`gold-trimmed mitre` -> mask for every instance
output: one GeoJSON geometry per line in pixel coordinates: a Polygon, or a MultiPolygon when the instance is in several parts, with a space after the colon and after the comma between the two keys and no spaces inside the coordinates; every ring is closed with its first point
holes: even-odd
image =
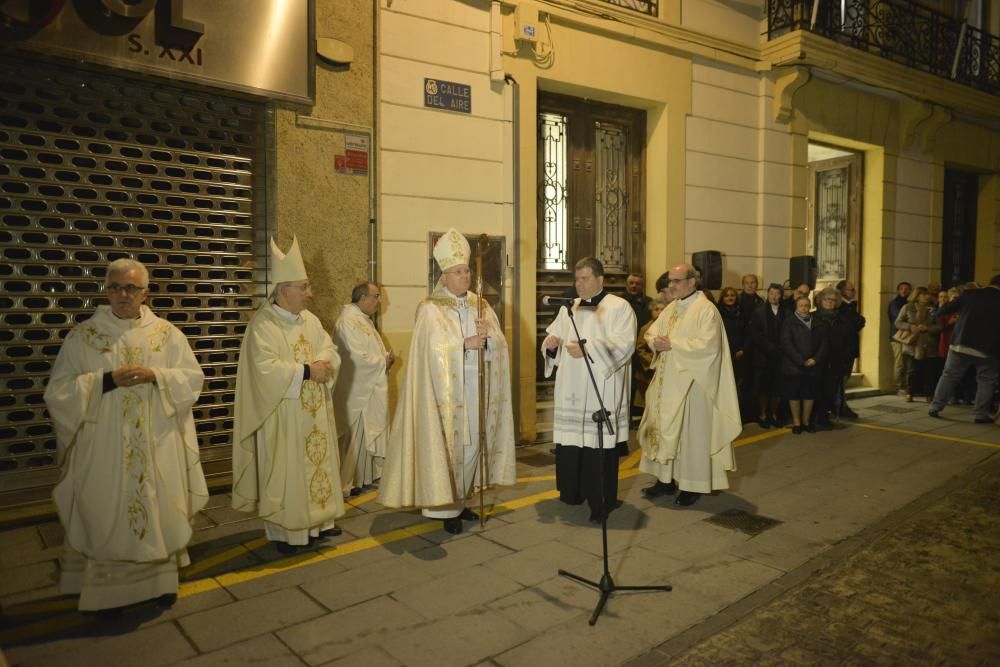
{"type": "Polygon", "coordinates": [[[288,251],[284,253],[280,250],[272,237],[270,245],[271,255],[271,266],[269,291],[273,291],[276,286],[281,283],[308,280],[308,276],[306,271],[297,239],[295,236],[288,251]]]}
{"type": "Polygon", "coordinates": [[[437,240],[433,250],[433,255],[443,273],[454,266],[462,264],[469,265],[471,249],[466,237],[454,228],[451,228],[437,240]]]}

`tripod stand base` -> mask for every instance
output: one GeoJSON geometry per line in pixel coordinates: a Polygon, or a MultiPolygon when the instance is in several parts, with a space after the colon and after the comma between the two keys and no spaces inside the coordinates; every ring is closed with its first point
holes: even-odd
{"type": "Polygon", "coordinates": [[[668,592],[672,591],[672,585],[646,586],[616,586],[609,572],[605,571],[599,583],[561,569],[558,574],[592,587],[598,590],[600,594],[599,600],[589,621],[589,625],[594,626],[610,595],[618,590],[639,591],[655,591],[668,592]]]}

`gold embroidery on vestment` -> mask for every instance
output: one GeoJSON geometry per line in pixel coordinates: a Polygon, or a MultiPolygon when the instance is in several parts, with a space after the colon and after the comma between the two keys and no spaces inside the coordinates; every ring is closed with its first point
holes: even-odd
{"type": "Polygon", "coordinates": [[[305,443],[306,456],[315,468],[311,477],[309,486],[310,498],[312,502],[324,507],[332,495],[333,491],[333,485],[330,476],[322,466],[328,454],[329,449],[327,433],[319,430],[314,424],[312,432],[307,436],[305,443]]]}

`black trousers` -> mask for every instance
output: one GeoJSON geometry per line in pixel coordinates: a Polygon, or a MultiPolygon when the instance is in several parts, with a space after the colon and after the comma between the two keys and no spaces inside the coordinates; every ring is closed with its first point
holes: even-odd
{"type": "Polygon", "coordinates": [[[560,501],[572,505],[578,505],[586,500],[593,514],[599,514],[601,506],[601,479],[599,473],[599,457],[603,454],[603,477],[605,504],[605,512],[613,509],[617,500],[619,459],[616,446],[608,446],[603,450],[585,447],[566,445],[556,445],[556,487],[560,494],[560,501]]]}

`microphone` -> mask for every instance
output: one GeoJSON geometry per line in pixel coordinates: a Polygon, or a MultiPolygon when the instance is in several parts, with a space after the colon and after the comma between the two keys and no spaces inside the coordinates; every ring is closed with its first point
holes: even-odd
{"type": "Polygon", "coordinates": [[[544,306],[564,306],[568,307],[572,306],[575,300],[574,298],[544,296],[541,301],[544,306]]]}

